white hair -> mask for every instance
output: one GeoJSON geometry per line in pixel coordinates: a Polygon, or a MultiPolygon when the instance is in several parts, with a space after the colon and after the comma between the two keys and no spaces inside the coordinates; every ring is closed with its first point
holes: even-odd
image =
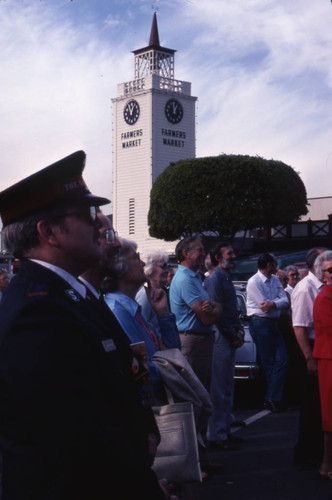
{"type": "Polygon", "coordinates": [[[145,263],[144,271],[147,276],[151,276],[153,273],[157,265],[162,264],[166,262],[167,263],[169,259],[167,252],[161,249],[152,249],[154,250],[149,250],[145,252],[142,256],[142,259],[145,263]]]}
{"type": "Polygon", "coordinates": [[[314,269],[315,275],[319,280],[323,281],[323,277],[322,266],[323,262],[328,260],[332,260],[332,251],[330,250],[326,250],[318,255],[314,263],[314,269]]]}

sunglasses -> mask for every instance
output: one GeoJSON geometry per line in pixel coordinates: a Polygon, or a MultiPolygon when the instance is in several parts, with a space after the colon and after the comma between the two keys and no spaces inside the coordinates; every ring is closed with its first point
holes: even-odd
{"type": "Polygon", "coordinates": [[[159,267],[163,270],[169,269],[168,268],[168,266],[167,262],[162,263],[164,264],[158,264],[159,267]]]}
{"type": "Polygon", "coordinates": [[[107,244],[109,245],[113,244],[118,237],[118,233],[112,229],[108,229],[106,230],[100,234],[100,238],[103,239],[105,239],[107,244]]]}
{"type": "Polygon", "coordinates": [[[326,269],[322,269],[322,272],[329,272],[327,273],[332,274],[332,267],[330,267],[326,269]]]}

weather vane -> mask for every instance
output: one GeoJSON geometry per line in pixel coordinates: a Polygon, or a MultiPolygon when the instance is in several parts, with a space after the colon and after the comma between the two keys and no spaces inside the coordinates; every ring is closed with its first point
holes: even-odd
{"type": "Polygon", "coordinates": [[[159,6],[156,4],[161,0],[153,0],[152,3],[152,10],[157,11],[155,12],[159,11],[159,6]]]}

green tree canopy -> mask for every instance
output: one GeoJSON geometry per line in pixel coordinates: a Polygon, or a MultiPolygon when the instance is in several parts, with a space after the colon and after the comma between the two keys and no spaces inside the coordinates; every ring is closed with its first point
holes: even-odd
{"type": "Polygon", "coordinates": [[[208,231],[213,231],[221,237],[232,237],[237,231],[251,229],[257,227],[270,227],[296,221],[302,215],[307,213],[307,200],[305,187],[301,179],[292,167],[280,161],[271,160],[243,155],[221,155],[216,157],[210,157],[179,161],[168,166],[162,174],[158,177],[151,190],[150,210],[148,216],[149,231],[151,236],[171,241],[186,235],[208,231]]]}

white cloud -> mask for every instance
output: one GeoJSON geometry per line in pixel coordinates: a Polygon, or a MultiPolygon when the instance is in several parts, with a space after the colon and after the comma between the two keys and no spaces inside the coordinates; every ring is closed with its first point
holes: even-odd
{"type": "Polygon", "coordinates": [[[329,2],[313,3],[307,0],[281,1],[277,2],[264,0],[242,2],[235,0],[231,3],[225,1],[208,0],[204,2],[195,2],[195,8],[188,12],[193,38],[191,47],[186,48],[186,75],[192,81],[195,94],[199,96],[198,142],[197,154],[201,156],[223,152],[255,154],[282,160],[300,171],[310,196],[328,195],[332,193],[329,184],[321,183],[317,171],[324,163],[329,152],[332,121],[331,108],[331,69],[330,62],[332,41],[331,22],[332,10],[329,2]],[[196,55],[191,55],[192,45],[196,55]]]}
{"type": "MultiPolygon", "coordinates": [[[[313,3],[309,0],[246,0],[203,0],[160,0],[158,18],[161,45],[176,49],[176,78],[192,82],[193,95],[198,96],[197,156],[203,156],[225,153],[253,154],[281,160],[300,171],[310,196],[331,195],[328,172],[332,169],[332,160],[325,162],[331,151],[332,114],[331,110],[332,70],[330,65],[332,41],[331,21],[332,7],[328,0],[313,3]]],[[[120,0],[114,1],[92,0],[16,0],[0,1],[0,89],[2,173],[0,180],[0,190],[42,167],[78,149],[85,149],[88,157],[85,177],[91,190],[105,196],[111,197],[112,137],[111,98],[116,97],[116,84],[133,79],[133,50],[147,45],[152,19],[151,3],[146,0],[120,0]]]]}
{"type": "Polygon", "coordinates": [[[3,132],[0,137],[0,145],[2,153],[2,172],[0,187],[4,188],[28,174],[78,149],[85,149],[92,166],[86,169],[86,177],[91,179],[93,186],[99,187],[99,193],[110,198],[112,192],[111,175],[111,154],[112,136],[111,97],[116,93],[114,67],[121,74],[128,72],[128,64],[105,43],[100,41],[97,28],[89,25],[78,27],[56,9],[47,6],[43,8],[26,7],[19,9],[7,9],[0,19],[1,70],[0,85],[2,90],[1,109],[3,132]]]}

